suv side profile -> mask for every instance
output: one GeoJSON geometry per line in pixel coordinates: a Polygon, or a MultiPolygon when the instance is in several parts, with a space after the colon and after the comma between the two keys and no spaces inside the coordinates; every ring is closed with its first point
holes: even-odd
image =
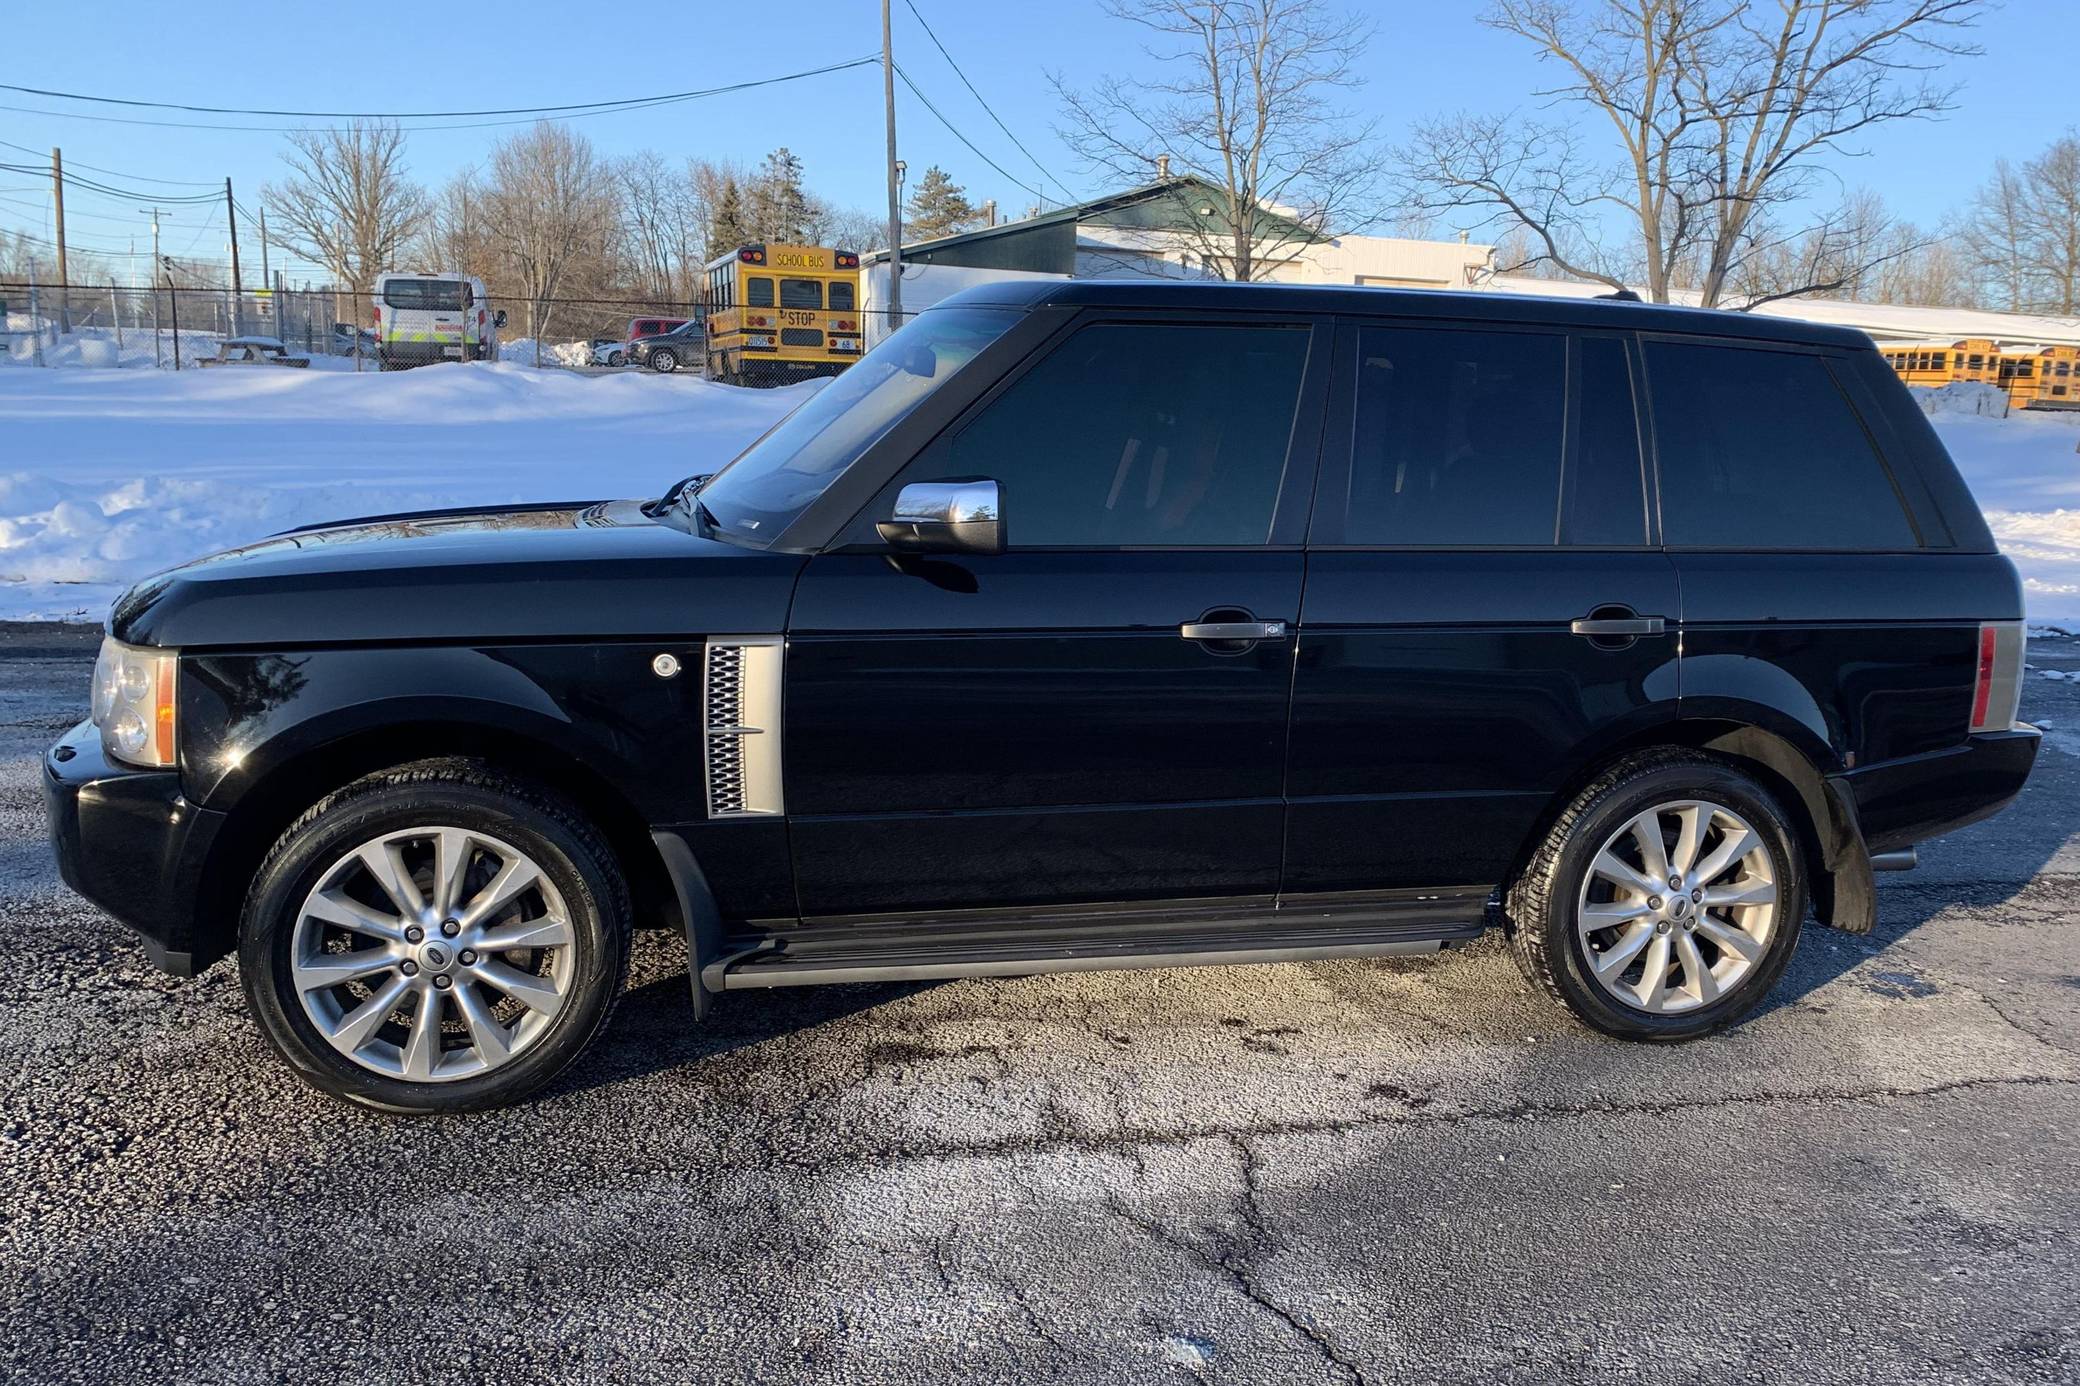
{"type": "Polygon", "coordinates": [[[67,881],[139,931],[157,963],[185,976],[235,951],[252,1013],[285,1059],[325,1091],[379,1110],[422,1113],[512,1102],[560,1072],[601,1028],[622,986],[633,927],[684,931],[695,1020],[724,992],[786,985],[1425,953],[1501,927],[1526,974],[1590,1026],[1617,1037],[1664,1041],[1712,1033],[1755,1009],[1781,975],[1807,917],[1854,932],[1874,924],[1873,869],[1911,865],[1916,843],[1993,813],[2021,790],[2040,734],[2015,720],[2023,647],[2021,588],[1934,433],[1865,337],[1835,328],[1633,304],[1284,286],[1076,282],[975,288],[923,313],[715,473],[654,499],[376,518],[282,536],[150,578],[115,606],[90,717],[46,757],[52,835],[67,881]]]}
{"type": "Polygon", "coordinates": [[[635,365],[664,373],[671,373],[685,366],[698,366],[706,360],[706,332],[704,318],[682,322],[663,332],[633,339],[628,347],[628,359],[635,365]]]}

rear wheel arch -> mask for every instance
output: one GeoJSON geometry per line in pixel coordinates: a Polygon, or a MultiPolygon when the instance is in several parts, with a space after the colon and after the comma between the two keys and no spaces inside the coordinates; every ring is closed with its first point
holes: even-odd
{"type": "Polygon", "coordinates": [[[677,894],[643,816],[617,788],[583,761],[548,742],[473,724],[427,721],[370,728],[325,741],[275,765],[227,810],[228,819],[204,867],[195,949],[197,970],[233,951],[247,888],[275,841],[313,804],[362,778],[408,765],[439,761],[465,762],[561,795],[583,812],[607,841],[626,882],[638,922],[679,927],[677,894]]]}
{"type": "Polygon", "coordinates": [[[1775,730],[1728,717],[1674,719],[1636,732],[1588,757],[1547,801],[1517,853],[1501,888],[1504,895],[1528,866],[1553,825],[1580,792],[1616,764],[1643,751],[1662,748],[1702,751],[1721,757],[1755,778],[1784,804],[1796,830],[1816,911],[1824,922],[1837,923],[1837,877],[1857,858],[1866,877],[1869,869],[1852,811],[1830,789],[1814,752],[1775,730]]]}

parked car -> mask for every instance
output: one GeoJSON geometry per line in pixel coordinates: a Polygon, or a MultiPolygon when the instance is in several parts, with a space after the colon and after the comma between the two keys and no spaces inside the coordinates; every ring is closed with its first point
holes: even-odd
{"type": "Polygon", "coordinates": [[[922,313],[718,471],[650,500],[378,517],[289,533],[158,575],[116,603],[85,721],[47,755],[50,830],[66,881],[139,931],[158,965],[187,976],[235,952],[252,1014],[294,1070],[330,1093],[383,1111],[430,1112],[511,1102],[563,1070],[599,1031],[623,986],[632,928],[667,925],[686,935],[694,1021],[723,993],[801,984],[1423,953],[1499,928],[1528,977],[1598,1031],[1648,1041],[1702,1036],[1747,1015],[1775,986],[1807,917],[1857,933],[1874,924],[1873,871],[1913,865],[1917,843],[1994,813],[2023,787],[2040,734],[2015,718],[2024,650],[2020,585],[1932,429],[1866,337],[1833,326],[1619,303],[1209,283],[1055,282],[974,288],[922,313]]]}
{"type": "Polygon", "coordinates": [[[205,367],[228,365],[268,365],[306,369],[310,364],[309,356],[290,353],[279,338],[247,335],[228,338],[221,342],[214,356],[206,355],[196,358],[195,365],[205,367]]]}
{"type": "Polygon", "coordinates": [[[690,320],[665,333],[632,340],[629,345],[628,354],[630,361],[639,366],[669,374],[681,368],[699,367],[705,360],[706,350],[705,325],[702,321],[690,320]]]}
{"type": "Polygon", "coordinates": [[[684,317],[636,317],[630,319],[627,340],[633,342],[648,337],[661,335],[675,330],[692,320],[684,317]]]}
{"type": "Polygon", "coordinates": [[[376,334],[367,329],[358,329],[351,324],[335,323],[332,329],[332,353],[338,355],[354,355],[358,349],[361,355],[373,359],[377,353],[378,341],[376,334]]]}
{"type": "Polygon", "coordinates": [[[619,367],[626,363],[627,357],[627,343],[619,339],[611,338],[594,338],[591,343],[591,364],[598,366],[619,367]]]}

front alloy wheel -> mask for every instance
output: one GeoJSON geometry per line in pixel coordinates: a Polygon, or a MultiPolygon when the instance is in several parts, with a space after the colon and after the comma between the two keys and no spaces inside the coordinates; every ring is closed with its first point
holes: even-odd
{"type": "Polygon", "coordinates": [[[303,1011],[330,1044],[351,1061],[378,1074],[418,1082],[443,1082],[478,1075],[511,1061],[542,1036],[565,1005],[573,936],[562,897],[536,862],[496,837],[444,825],[387,834],[355,847],[332,864],[304,901],[291,942],[291,971],[303,1011]]]}
{"type": "Polygon", "coordinates": [[[651,352],[650,363],[655,370],[664,373],[671,373],[677,369],[678,363],[675,353],[668,349],[661,349],[651,352]]]}
{"type": "Polygon", "coordinates": [[[615,852],[577,807],[546,789],[467,760],[419,762],[368,777],[321,799],[284,832],[261,866],[249,893],[238,953],[247,1000],[268,1039],[300,1074],[327,1092],[364,1106],[402,1113],[472,1110],[515,1101],[557,1076],[604,1027],[626,977],[631,910],[615,852]]]}

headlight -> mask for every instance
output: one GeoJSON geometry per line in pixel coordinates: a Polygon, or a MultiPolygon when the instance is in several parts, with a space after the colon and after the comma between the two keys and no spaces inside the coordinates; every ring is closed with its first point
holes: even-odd
{"type": "Polygon", "coordinates": [[[175,764],[175,693],[177,654],[168,650],[134,647],[105,638],[97,660],[91,700],[91,719],[101,734],[104,751],[114,759],[140,766],[166,768],[175,764]]]}

